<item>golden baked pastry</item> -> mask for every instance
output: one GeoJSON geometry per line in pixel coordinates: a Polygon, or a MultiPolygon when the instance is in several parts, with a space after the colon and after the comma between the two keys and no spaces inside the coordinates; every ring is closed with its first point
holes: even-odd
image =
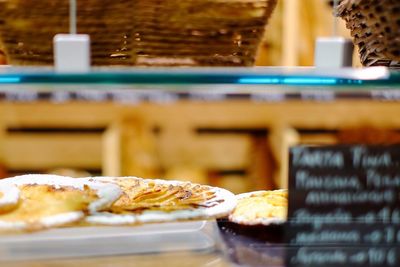
{"type": "Polygon", "coordinates": [[[0,231],[36,230],[63,225],[76,222],[84,218],[87,213],[94,212],[110,206],[120,195],[120,189],[116,186],[111,184],[97,183],[77,180],[72,178],[52,175],[27,175],[5,179],[1,181],[0,186],[16,186],[18,189],[18,201],[17,205],[8,211],[0,214],[0,231]]]}
{"type": "Polygon", "coordinates": [[[14,209],[18,204],[19,200],[19,192],[18,188],[14,185],[10,184],[0,184],[0,214],[7,212],[10,210],[14,209]]]}
{"type": "Polygon", "coordinates": [[[32,230],[35,228],[41,228],[44,224],[39,222],[48,217],[53,217],[64,213],[64,218],[60,218],[61,225],[65,221],[73,222],[81,217],[77,212],[88,210],[88,205],[99,199],[95,192],[88,187],[86,187],[82,190],[72,187],[56,187],[52,185],[24,185],[19,187],[21,200],[19,205],[10,212],[0,215],[0,221],[3,222],[18,224],[18,222],[24,222],[30,224],[29,228],[32,230]]]}
{"type": "Polygon", "coordinates": [[[288,196],[287,190],[276,190],[272,191],[258,191],[237,195],[238,202],[236,207],[233,212],[229,216],[229,220],[236,223],[250,225],[262,224],[267,225],[273,223],[280,223],[285,222],[287,218],[288,196]]]}
{"type": "Polygon", "coordinates": [[[111,207],[107,213],[101,213],[86,217],[87,222],[98,224],[129,224],[155,222],[160,222],[195,219],[208,219],[225,216],[231,212],[236,205],[236,199],[232,193],[224,189],[186,182],[151,179],[144,179],[133,177],[120,177],[118,178],[104,177],[88,179],[91,181],[100,181],[117,184],[122,190],[122,195],[111,207]]]}
{"type": "Polygon", "coordinates": [[[111,207],[111,211],[115,213],[121,213],[133,211],[138,211],[146,209],[153,210],[169,211],[194,208],[201,206],[205,207],[214,205],[218,203],[208,203],[208,201],[215,197],[215,192],[209,191],[207,187],[199,185],[195,185],[190,183],[183,183],[174,185],[161,183],[152,180],[134,179],[117,179],[118,184],[124,193],[111,207]]]}

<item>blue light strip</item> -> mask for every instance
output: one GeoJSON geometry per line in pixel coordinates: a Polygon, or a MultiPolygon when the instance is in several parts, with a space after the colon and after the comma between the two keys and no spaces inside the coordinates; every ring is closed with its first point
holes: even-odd
{"type": "Polygon", "coordinates": [[[17,83],[21,82],[21,78],[19,77],[0,77],[0,83],[17,83]]]}
{"type": "Polygon", "coordinates": [[[336,79],[328,78],[284,78],[282,81],[283,84],[289,84],[300,85],[304,84],[309,85],[330,84],[337,84],[337,80],[336,79]]]}
{"type": "Polygon", "coordinates": [[[239,78],[238,83],[245,84],[278,84],[280,83],[280,79],[276,78],[239,78]]]}
{"type": "Polygon", "coordinates": [[[239,84],[277,84],[298,85],[333,85],[338,83],[338,80],[333,78],[296,78],[298,77],[290,78],[281,78],[283,79],[275,78],[249,77],[251,78],[239,78],[238,81],[239,84]]]}

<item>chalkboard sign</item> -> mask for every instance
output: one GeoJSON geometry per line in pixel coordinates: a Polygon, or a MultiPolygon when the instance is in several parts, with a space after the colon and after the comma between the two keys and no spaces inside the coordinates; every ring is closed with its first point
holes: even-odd
{"type": "Polygon", "coordinates": [[[287,266],[349,266],[353,267],[362,266],[400,266],[400,146],[303,146],[293,147],[290,151],[288,228],[286,232],[286,239],[289,245],[286,258],[287,266]]]}

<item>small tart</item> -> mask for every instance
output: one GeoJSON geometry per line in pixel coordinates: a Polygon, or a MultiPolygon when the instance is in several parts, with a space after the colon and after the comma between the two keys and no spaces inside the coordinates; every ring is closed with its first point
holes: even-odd
{"type": "Polygon", "coordinates": [[[45,228],[54,227],[76,222],[82,219],[86,213],[93,213],[108,207],[119,197],[121,192],[118,186],[110,184],[90,182],[61,176],[51,175],[24,175],[6,179],[0,181],[0,185],[13,185],[18,187],[20,196],[18,206],[12,210],[4,214],[0,214],[0,231],[19,230],[39,230],[45,228]]]}
{"type": "Polygon", "coordinates": [[[12,184],[0,184],[0,214],[2,214],[9,211],[13,209],[18,205],[19,199],[19,191],[18,187],[12,184]]]}
{"type": "Polygon", "coordinates": [[[122,190],[124,194],[112,205],[108,212],[100,213],[86,217],[87,222],[95,224],[130,224],[160,222],[166,222],[182,220],[209,219],[226,216],[231,212],[236,205],[236,200],[234,195],[230,192],[224,189],[186,182],[155,179],[145,179],[134,177],[121,177],[117,178],[109,177],[88,178],[90,182],[91,180],[117,184],[122,190]]]}
{"type": "Polygon", "coordinates": [[[229,220],[235,223],[247,225],[268,225],[274,223],[283,223],[287,220],[288,194],[287,190],[283,189],[284,190],[264,191],[258,191],[237,195],[238,203],[232,214],[229,215],[229,220]]]}

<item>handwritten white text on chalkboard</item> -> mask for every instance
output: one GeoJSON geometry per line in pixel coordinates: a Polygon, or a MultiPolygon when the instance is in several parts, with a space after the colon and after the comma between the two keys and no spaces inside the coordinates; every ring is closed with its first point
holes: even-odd
{"type": "Polygon", "coordinates": [[[384,264],[387,266],[397,266],[398,258],[396,248],[387,248],[371,247],[362,249],[358,249],[353,252],[351,249],[327,248],[313,248],[303,247],[298,250],[295,256],[291,259],[292,263],[297,264],[317,266],[323,266],[327,265],[332,266],[340,266],[340,264],[346,264],[351,263],[363,266],[369,264],[368,266],[378,266],[384,264]]]}
{"type": "Polygon", "coordinates": [[[371,204],[388,204],[393,203],[396,199],[396,192],[393,190],[376,191],[374,190],[365,190],[363,191],[353,192],[349,191],[345,192],[337,191],[333,192],[321,191],[316,191],[308,192],[305,201],[306,205],[350,205],[370,203],[371,204]]]}
{"type": "Polygon", "coordinates": [[[388,153],[376,154],[369,154],[366,148],[361,146],[359,146],[351,149],[353,162],[354,167],[376,167],[374,168],[381,167],[389,167],[392,163],[392,159],[390,154],[388,153]]]}
{"type": "Polygon", "coordinates": [[[300,170],[295,173],[296,187],[298,189],[311,189],[315,188],[320,189],[356,189],[358,190],[362,188],[362,186],[357,176],[355,175],[343,176],[332,174],[325,174],[320,176],[311,174],[308,170],[300,170]]]}
{"type": "Polygon", "coordinates": [[[307,148],[301,147],[297,147],[292,149],[292,164],[297,167],[331,167],[342,168],[344,165],[344,158],[342,152],[330,151],[321,151],[317,150],[313,151],[309,151],[307,148]]]}
{"type": "Polygon", "coordinates": [[[367,186],[372,186],[376,188],[385,188],[396,187],[400,187],[400,175],[398,174],[382,174],[378,171],[373,169],[368,169],[366,172],[366,178],[367,186]]]}

